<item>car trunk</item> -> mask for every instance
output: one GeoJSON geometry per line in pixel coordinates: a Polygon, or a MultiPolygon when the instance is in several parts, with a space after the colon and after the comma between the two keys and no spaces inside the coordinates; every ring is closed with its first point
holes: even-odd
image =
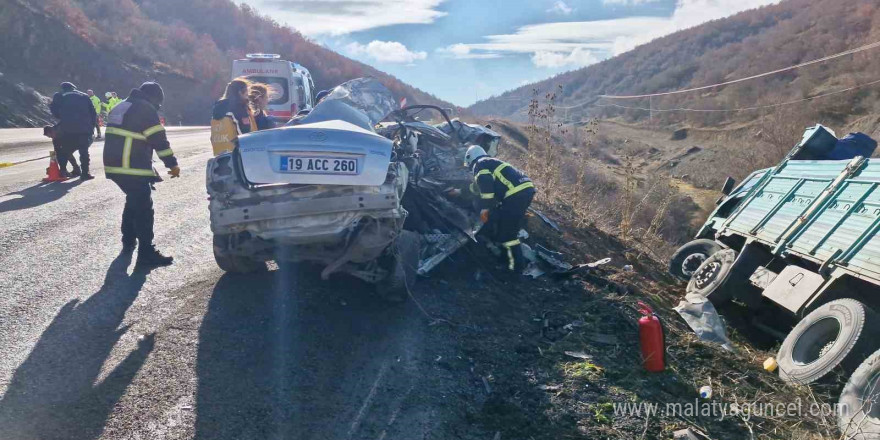
{"type": "Polygon", "coordinates": [[[392,141],[360,126],[341,120],[327,120],[313,123],[251,133],[238,138],[243,176],[249,183],[260,185],[267,184],[300,184],[374,186],[381,185],[386,179],[392,148],[392,141]]]}

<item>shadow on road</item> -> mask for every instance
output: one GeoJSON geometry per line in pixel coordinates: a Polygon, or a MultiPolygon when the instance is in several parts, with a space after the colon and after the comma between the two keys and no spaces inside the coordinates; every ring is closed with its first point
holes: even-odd
{"type": "Polygon", "coordinates": [[[121,254],[109,266],[102,289],[83,302],[73,300],[64,305],[43,334],[26,360],[18,367],[0,404],[0,438],[5,440],[94,439],[101,435],[109,414],[142,365],[153,348],[154,336],[150,335],[103,379],[98,380],[102,367],[121,336],[127,331],[127,327],[119,328],[127,309],[132,305],[144,283],[148,272],[139,270],[129,276],[126,271],[131,262],[131,254],[121,254]]]}
{"type": "Polygon", "coordinates": [[[200,329],[197,362],[196,439],[333,439],[360,438],[364,429],[372,429],[371,423],[386,424],[395,418],[415,379],[411,369],[412,348],[422,346],[420,332],[425,327],[408,305],[393,305],[379,301],[370,294],[371,286],[344,276],[323,282],[312,267],[285,266],[276,271],[244,276],[226,274],[216,284],[200,329]]]}
{"type": "Polygon", "coordinates": [[[63,182],[45,183],[40,183],[20,191],[9,193],[3,196],[17,195],[22,196],[0,202],[0,213],[19,210],[29,209],[38,206],[56,201],[66,195],[69,191],[82,183],[80,179],[74,179],[63,182]]]}

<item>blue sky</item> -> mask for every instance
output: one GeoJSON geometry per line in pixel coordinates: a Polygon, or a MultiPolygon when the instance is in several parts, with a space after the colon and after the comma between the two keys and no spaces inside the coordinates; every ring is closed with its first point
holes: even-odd
{"type": "Polygon", "coordinates": [[[260,12],[296,29],[311,39],[340,53],[376,67],[456,105],[464,106],[522,85],[595,63],[631,49],[654,38],[748,9],[778,2],[780,0],[236,0],[254,7],[260,12]]]}

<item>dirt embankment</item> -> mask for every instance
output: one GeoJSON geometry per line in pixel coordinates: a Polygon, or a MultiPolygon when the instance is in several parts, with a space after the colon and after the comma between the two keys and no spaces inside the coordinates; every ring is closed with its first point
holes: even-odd
{"type": "Polygon", "coordinates": [[[137,64],[126,63],[115,56],[111,50],[89,42],[74,33],[62,22],[22,0],[10,0],[0,3],[0,29],[4,29],[0,44],[0,127],[37,126],[49,118],[45,97],[51,98],[62,81],[72,81],[82,90],[93,89],[99,93],[115,91],[121,96],[127,96],[129,91],[147,80],[158,80],[165,88],[166,102],[163,111],[169,124],[205,124],[208,118],[212,98],[207,86],[194,79],[154,69],[149,59],[137,64]]]}
{"type": "Polygon", "coordinates": [[[775,375],[761,369],[762,361],[775,352],[776,340],[755,333],[735,317],[744,315],[740,309],[723,309],[737,353],[728,352],[715,345],[702,343],[670,307],[676,305],[685,286],[665,275],[665,267],[611,236],[590,227],[578,229],[562,220],[564,234],[558,234],[532,215],[528,223],[531,244],[540,243],[563,252],[573,264],[611,257],[611,264],[567,278],[508,279],[489,252],[475,246],[454,256],[454,262],[443,266],[419,287],[417,298],[426,309],[431,323],[428,341],[435,349],[434,374],[450,388],[441,396],[425,396],[455,417],[462,417],[471,424],[466,430],[453,429],[459,439],[667,439],[677,430],[690,428],[713,439],[833,439],[833,425],[820,417],[755,414],[746,417],[720,413],[735,404],[761,408],[765,405],[824,402],[819,392],[788,386],[775,375]],[[637,325],[639,300],[649,303],[661,317],[666,333],[666,372],[649,374],[641,366],[637,325]],[[714,388],[714,398],[699,400],[699,389],[706,384],[714,388]]]}

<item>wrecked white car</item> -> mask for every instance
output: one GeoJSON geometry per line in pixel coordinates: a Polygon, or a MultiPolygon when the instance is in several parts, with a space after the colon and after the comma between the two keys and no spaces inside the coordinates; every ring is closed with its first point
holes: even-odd
{"type": "Polygon", "coordinates": [[[216,263],[227,272],[251,272],[263,266],[265,261],[306,261],[321,264],[323,279],[339,271],[378,285],[378,291],[390,298],[401,298],[418,274],[423,275],[472,238],[480,222],[465,200],[450,201],[445,195],[452,187],[465,188],[472,178],[462,164],[466,146],[459,134],[484,143],[484,148],[494,152],[500,138],[496,133],[450,120],[440,107],[414,106],[395,111],[395,100],[389,91],[373,78],[361,78],[340,85],[296,125],[241,135],[233,152],[222,154],[208,161],[207,184],[216,263]],[[434,112],[444,119],[437,126],[426,123],[426,114],[434,112]]]}

